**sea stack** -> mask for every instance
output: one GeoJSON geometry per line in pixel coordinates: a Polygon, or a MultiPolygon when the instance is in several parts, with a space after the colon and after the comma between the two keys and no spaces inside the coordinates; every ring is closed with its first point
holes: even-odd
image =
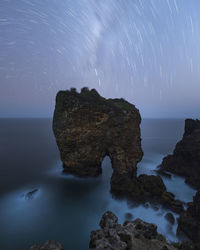
{"type": "Polygon", "coordinates": [[[200,120],[186,119],[185,122],[185,128],[182,140],[177,143],[172,155],[168,155],[168,156],[164,158],[161,164],[160,169],[161,172],[168,171],[185,177],[187,183],[192,185],[197,188],[200,188],[200,120]]]}
{"type": "Polygon", "coordinates": [[[74,88],[66,91],[59,91],[56,97],[56,103],[53,121],[53,129],[63,165],[64,171],[82,177],[91,177],[98,176],[102,171],[101,164],[105,156],[109,156],[112,162],[113,174],[111,181],[112,188],[112,180],[122,188],[127,188],[132,179],[136,179],[137,164],[142,158],[143,154],[141,146],[140,124],[141,120],[140,114],[137,108],[132,104],[123,99],[108,99],[104,98],[94,89],[90,90],[84,86],[79,94],[74,88]]]}

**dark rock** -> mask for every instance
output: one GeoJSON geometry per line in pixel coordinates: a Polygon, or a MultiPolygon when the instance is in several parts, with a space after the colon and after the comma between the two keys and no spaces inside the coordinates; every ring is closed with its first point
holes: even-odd
{"type": "Polygon", "coordinates": [[[34,195],[38,192],[38,189],[35,189],[29,192],[25,195],[25,199],[29,199],[27,200],[33,199],[34,195]]]}
{"type": "Polygon", "coordinates": [[[167,213],[165,216],[166,219],[172,224],[174,224],[175,220],[175,219],[172,213],[167,213]]]}
{"type": "Polygon", "coordinates": [[[62,244],[57,241],[47,240],[49,241],[47,241],[42,245],[35,245],[30,248],[30,250],[65,250],[65,249],[62,244]]]}
{"type": "Polygon", "coordinates": [[[168,171],[185,177],[187,183],[192,185],[197,188],[200,188],[200,120],[185,119],[185,131],[182,140],[177,143],[172,155],[169,155],[163,159],[163,160],[160,167],[160,172],[164,171],[162,172],[168,171]]]}
{"type": "Polygon", "coordinates": [[[140,127],[141,118],[139,112],[134,106],[123,99],[106,99],[100,96],[95,89],[90,90],[87,88],[82,88],[81,93],[77,93],[74,88],[70,91],[59,91],[56,98],[56,104],[53,121],[53,129],[58,147],[60,151],[61,159],[63,163],[64,171],[70,173],[80,176],[97,176],[102,172],[101,165],[103,159],[106,155],[110,157],[112,165],[113,171],[111,179],[111,192],[117,196],[126,196],[132,199],[143,201],[155,199],[173,209],[174,210],[181,210],[180,204],[175,201],[166,190],[166,188],[160,176],[153,176],[141,175],[137,178],[137,163],[141,160],[143,153],[141,148],[140,127]]]}
{"type": "Polygon", "coordinates": [[[112,212],[108,211],[103,215],[103,223],[104,227],[101,227],[101,229],[91,232],[90,241],[90,246],[89,244],[90,249],[95,249],[102,250],[100,249],[115,250],[143,250],[150,249],[157,250],[166,249],[171,250],[175,250],[176,248],[169,244],[163,236],[157,233],[157,226],[153,224],[147,223],[139,219],[132,221],[127,221],[122,225],[118,224],[116,217],[112,212]]]}
{"type": "Polygon", "coordinates": [[[133,215],[130,213],[126,213],[125,216],[126,219],[129,220],[133,219],[133,215]]]}
{"type": "Polygon", "coordinates": [[[189,203],[188,202],[188,207],[186,211],[182,213],[178,220],[178,231],[182,231],[195,243],[196,243],[200,244],[200,189],[193,198],[193,202],[189,203]]]}
{"type": "Polygon", "coordinates": [[[162,192],[166,192],[166,188],[160,176],[156,176],[152,175],[148,176],[149,175],[140,175],[138,178],[139,182],[140,182],[142,187],[146,194],[149,193],[151,197],[152,196],[160,196],[164,193],[162,192]]]}
{"type": "Polygon", "coordinates": [[[136,177],[136,164],[141,160],[143,153],[141,148],[140,127],[141,117],[137,108],[123,99],[106,99],[100,96],[95,89],[90,90],[87,88],[83,88],[80,93],[73,91],[59,91],[56,98],[56,104],[53,121],[53,129],[63,164],[64,171],[70,173],[80,176],[97,176],[102,172],[101,163],[106,155],[110,157],[112,163],[113,173],[111,180],[112,189],[116,188],[114,181],[123,190],[127,190],[132,179],[136,177]]]}
{"type": "Polygon", "coordinates": [[[149,208],[149,205],[150,204],[146,203],[143,205],[145,208],[149,208]]]}
{"type": "Polygon", "coordinates": [[[156,211],[160,210],[159,209],[159,207],[153,204],[150,206],[156,211]]]}

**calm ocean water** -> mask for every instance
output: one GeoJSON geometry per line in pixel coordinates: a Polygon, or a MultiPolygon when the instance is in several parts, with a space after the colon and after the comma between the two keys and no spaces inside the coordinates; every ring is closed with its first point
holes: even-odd
{"type": "MultiPolygon", "coordinates": [[[[67,250],[84,250],[88,249],[90,235],[90,231],[98,228],[99,221],[103,213],[107,210],[112,210],[119,218],[119,222],[123,223],[127,212],[132,213],[134,220],[138,217],[146,221],[158,224],[158,231],[166,236],[170,241],[177,241],[176,232],[177,224],[171,225],[164,217],[167,210],[160,208],[156,209],[150,206],[137,205],[126,201],[113,199],[109,191],[109,180],[112,173],[112,170],[109,158],[105,158],[103,164],[103,172],[102,176],[92,179],[81,179],[68,175],[62,174],[62,165],[59,158],[59,154],[52,131],[50,119],[0,119],[0,223],[0,250],[28,250],[30,246],[36,243],[42,243],[48,239],[53,239],[61,241],[67,250]],[[26,193],[35,189],[38,189],[32,199],[26,199],[26,193]]],[[[142,132],[142,143],[144,154],[143,160],[138,164],[138,174],[144,173],[151,174],[155,174],[155,168],[159,164],[164,156],[172,151],[177,141],[182,137],[184,125],[184,120],[154,119],[144,119],[141,126],[142,132]]],[[[195,191],[184,183],[183,178],[173,176],[171,180],[164,177],[164,181],[169,191],[173,192],[177,198],[185,202],[191,201],[195,191]]]]}

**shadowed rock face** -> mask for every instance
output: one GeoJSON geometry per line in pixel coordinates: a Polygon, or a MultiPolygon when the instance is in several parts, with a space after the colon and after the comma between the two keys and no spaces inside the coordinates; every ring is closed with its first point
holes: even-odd
{"type": "Polygon", "coordinates": [[[182,140],[177,143],[175,149],[173,153],[173,155],[169,155],[163,159],[160,169],[162,171],[169,171],[183,176],[186,177],[186,182],[192,185],[197,188],[200,188],[200,120],[185,119],[185,131],[182,140]]]}
{"type": "Polygon", "coordinates": [[[111,211],[107,211],[102,217],[100,224],[101,229],[91,232],[90,241],[90,249],[97,250],[105,249],[110,250],[148,250],[146,249],[153,250],[175,250],[176,248],[171,245],[167,242],[163,236],[157,233],[157,226],[153,224],[147,223],[139,219],[132,221],[127,221],[122,225],[118,224],[118,218],[111,211]]]}
{"type": "Polygon", "coordinates": [[[143,154],[141,149],[140,128],[141,117],[135,106],[122,99],[106,99],[100,96],[95,89],[90,90],[83,88],[79,94],[74,88],[69,91],[59,91],[56,98],[56,104],[53,122],[53,129],[63,164],[64,171],[80,176],[97,176],[102,172],[101,163],[106,155],[110,157],[112,163],[113,173],[112,179],[120,180],[124,183],[128,180],[136,177],[136,165],[141,159],[143,154]]]}
{"type": "Polygon", "coordinates": [[[101,165],[103,159],[106,155],[110,157],[112,165],[113,171],[111,179],[111,191],[114,195],[127,196],[132,199],[143,201],[155,199],[165,206],[169,207],[174,211],[179,212],[183,209],[182,204],[178,201],[174,200],[174,196],[166,191],[166,188],[160,176],[152,176],[142,175],[137,178],[137,164],[142,158],[143,153],[141,147],[140,128],[141,118],[139,112],[134,106],[123,99],[106,99],[100,96],[95,89],[90,90],[83,88],[79,94],[74,88],[69,91],[59,91],[56,98],[56,104],[53,121],[53,129],[63,164],[64,171],[81,177],[96,176],[102,172],[101,165]]]}
{"type": "Polygon", "coordinates": [[[178,231],[183,231],[193,242],[198,244],[198,248],[196,249],[200,249],[200,189],[193,198],[193,202],[189,203],[188,202],[188,207],[186,211],[183,212],[178,220],[178,231]]]}

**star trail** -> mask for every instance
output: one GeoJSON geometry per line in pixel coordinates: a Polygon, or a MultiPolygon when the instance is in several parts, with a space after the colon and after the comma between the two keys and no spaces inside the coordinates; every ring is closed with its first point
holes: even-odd
{"type": "Polygon", "coordinates": [[[79,89],[84,86],[95,88],[106,97],[123,97],[137,106],[140,110],[143,117],[199,117],[200,75],[200,0],[194,0],[59,0],[0,0],[0,116],[51,117],[54,108],[55,96],[58,90],[73,87],[79,89]]]}

